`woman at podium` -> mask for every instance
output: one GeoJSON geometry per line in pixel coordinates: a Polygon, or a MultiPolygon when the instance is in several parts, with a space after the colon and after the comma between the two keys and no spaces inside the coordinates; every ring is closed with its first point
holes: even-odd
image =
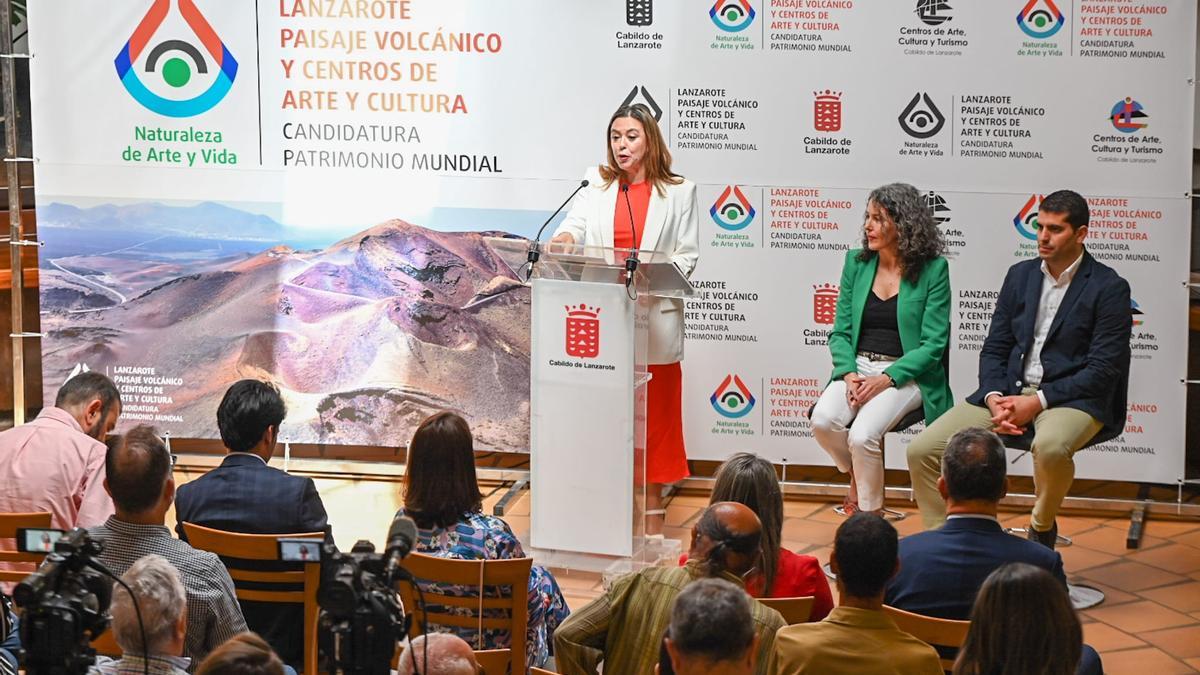
{"type": "MultiPolygon", "coordinates": [[[[650,250],[667,254],[683,274],[690,276],[698,259],[698,216],[695,184],[671,171],[671,156],[652,111],[644,104],[622,105],[610,118],[606,135],[607,163],[588,169],[584,176],[589,185],[580,192],[552,239],[552,243],[650,250]]],[[[661,534],[664,513],[661,500],[661,486],[688,477],[682,422],[682,379],[680,363],[683,353],[684,303],[680,298],[654,298],[649,305],[648,363],[652,375],[647,394],[646,451],[646,534],[661,534]]]]}
{"type": "Polygon", "coordinates": [[[922,408],[928,425],[953,405],[944,358],[949,338],[950,287],[944,239],[922,194],[912,185],[897,183],[875,189],[868,196],[861,249],[849,250],[844,261],[833,329],[828,340],[833,363],[832,378],[810,413],[814,438],[833,458],[840,471],[851,474],[850,490],[843,505],[849,513],[860,510],[878,512],[883,509],[884,475],[881,440],[907,414],[922,408]]]}

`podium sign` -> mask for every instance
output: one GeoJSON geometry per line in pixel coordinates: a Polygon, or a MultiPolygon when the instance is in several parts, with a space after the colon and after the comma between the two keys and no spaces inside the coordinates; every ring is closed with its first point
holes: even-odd
{"type": "Polygon", "coordinates": [[[633,554],[635,437],[635,416],[631,398],[636,380],[633,336],[637,302],[631,300],[623,285],[539,278],[532,283],[531,414],[531,476],[532,480],[531,545],[535,548],[624,556],[633,554]]]}

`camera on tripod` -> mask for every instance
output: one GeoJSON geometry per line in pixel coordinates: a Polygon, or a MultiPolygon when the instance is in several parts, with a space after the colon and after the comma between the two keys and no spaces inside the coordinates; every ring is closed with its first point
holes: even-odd
{"type": "Polygon", "coordinates": [[[410,552],[416,537],[416,527],[410,519],[397,516],[389,529],[387,547],[380,555],[370,541],[359,540],[347,554],[326,543],[317,548],[317,543],[309,539],[279,539],[280,560],[321,564],[321,570],[317,601],[321,609],[318,625],[318,643],[322,669],[330,672],[380,675],[389,674],[397,643],[408,633],[408,620],[394,587],[396,581],[409,575],[398,562],[410,552]]]}
{"type": "Polygon", "coordinates": [[[18,532],[18,550],[31,553],[48,552],[44,563],[15,587],[12,598],[22,610],[20,632],[26,672],[35,675],[43,673],[85,673],[95,660],[95,653],[88,643],[108,628],[113,583],[105,577],[96,558],[103,550],[100,542],[92,540],[82,528],[65,533],[60,530],[21,528],[18,532]]]}

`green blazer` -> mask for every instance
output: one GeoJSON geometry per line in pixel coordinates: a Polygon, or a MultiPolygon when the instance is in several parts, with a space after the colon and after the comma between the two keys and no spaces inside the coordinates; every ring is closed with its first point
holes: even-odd
{"type": "MultiPolygon", "coordinates": [[[[926,264],[915,284],[902,277],[897,302],[897,323],[904,355],[884,371],[900,386],[915,380],[921,393],[925,415],[925,423],[929,425],[953,405],[953,399],[942,360],[949,343],[950,295],[948,264],[945,258],[939,257],[926,264]]],[[[878,264],[878,255],[865,262],[856,259],[860,249],[847,251],[842,272],[834,326],[828,340],[833,362],[832,382],[856,371],[856,355],[862,316],[867,297],[871,290],[878,264]]]]}

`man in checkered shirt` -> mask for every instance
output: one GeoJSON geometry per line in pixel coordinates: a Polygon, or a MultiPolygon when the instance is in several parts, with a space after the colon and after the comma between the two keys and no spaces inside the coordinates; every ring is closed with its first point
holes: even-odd
{"type": "Polygon", "coordinates": [[[187,595],[187,624],[184,655],[191,658],[192,670],[211,651],[230,637],[247,629],[229,574],[218,557],[212,553],[198,550],[172,537],[169,529],[164,525],[165,515],[173,503],[175,487],[171,469],[172,461],[167,449],[150,426],[140,425],[113,441],[107,456],[105,487],[115,504],[115,514],[102,525],[89,529],[89,535],[103,543],[104,549],[100,559],[115,575],[123,575],[134,562],[148,554],[162,555],[179,570],[187,595]]]}

